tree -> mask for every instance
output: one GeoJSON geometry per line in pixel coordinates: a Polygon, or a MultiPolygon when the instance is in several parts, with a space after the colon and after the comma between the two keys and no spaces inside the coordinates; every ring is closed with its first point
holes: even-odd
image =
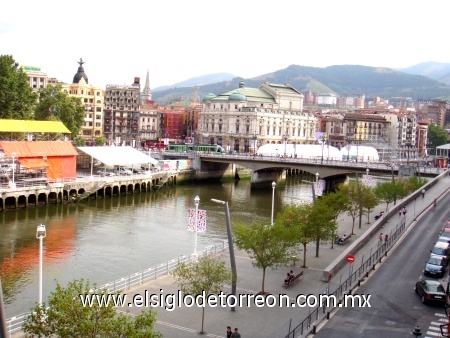
{"type": "Polygon", "coordinates": [[[202,321],[200,334],[204,334],[204,318],[206,305],[202,302],[211,295],[220,293],[224,283],[231,283],[232,275],[231,270],[227,269],[224,262],[216,260],[211,256],[204,256],[195,263],[188,265],[185,263],[179,263],[172,273],[181,290],[185,295],[198,296],[204,293],[205,299],[199,298],[202,309],[202,321]]]}
{"type": "Polygon", "coordinates": [[[295,245],[299,244],[303,246],[303,263],[302,267],[306,269],[306,257],[307,245],[315,239],[314,224],[309,221],[312,205],[306,204],[297,205],[293,204],[285,207],[283,209],[277,216],[276,225],[284,228],[288,239],[292,242],[292,247],[295,248],[295,245]]]}
{"type": "Polygon", "coordinates": [[[86,141],[83,137],[79,136],[76,136],[73,140],[73,145],[76,147],[80,146],[84,146],[86,145],[86,141]]]}
{"type": "MultiPolygon", "coordinates": [[[[345,211],[348,207],[349,199],[348,201],[348,196],[338,189],[336,192],[331,192],[324,195],[319,199],[327,205],[331,210],[333,214],[333,219],[335,224],[338,224],[338,218],[341,213],[345,211]]],[[[333,248],[334,241],[336,236],[336,231],[333,231],[331,244],[331,248],[333,248]]]]}
{"type": "Polygon", "coordinates": [[[363,210],[363,211],[367,216],[367,224],[371,223],[370,222],[370,214],[371,210],[378,205],[380,201],[379,200],[375,194],[374,189],[371,187],[366,185],[362,185],[361,190],[361,203],[363,210]]]}
{"type": "MultiPolygon", "coordinates": [[[[56,291],[52,292],[48,300],[48,308],[45,304],[37,304],[24,324],[25,337],[84,337],[88,338],[103,337],[111,338],[116,337],[136,337],[140,338],[149,337],[154,338],[163,336],[159,333],[153,331],[156,318],[153,310],[143,312],[134,318],[118,313],[113,301],[106,305],[100,306],[94,301],[91,306],[83,306],[80,295],[93,295],[89,281],[85,282],[81,279],[69,282],[66,288],[57,283],[56,291]]],[[[108,296],[108,290],[98,290],[94,283],[93,289],[96,295],[108,296]]]]}
{"type": "Polygon", "coordinates": [[[85,108],[80,98],[70,96],[65,92],[63,92],[60,84],[55,86],[49,86],[45,88],[41,88],[39,92],[39,101],[35,111],[35,120],[52,121],[60,121],[70,130],[72,137],[76,137],[78,134],[84,121],[84,112],[85,108]]]}
{"type": "Polygon", "coordinates": [[[31,88],[28,83],[27,76],[19,66],[19,65],[11,55],[0,55],[0,119],[19,119],[21,120],[32,119],[33,110],[37,102],[37,94],[33,93],[31,88]]]}
{"type": "Polygon", "coordinates": [[[252,260],[252,265],[263,270],[262,287],[261,294],[265,294],[264,286],[266,270],[269,267],[275,269],[280,266],[287,264],[292,256],[293,250],[291,242],[288,238],[285,227],[277,223],[272,226],[267,225],[264,221],[254,221],[251,225],[237,224],[233,227],[235,235],[235,242],[237,247],[247,252],[252,260]]]}
{"type": "Polygon", "coordinates": [[[355,219],[359,216],[361,211],[359,199],[359,195],[358,186],[357,182],[351,181],[347,185],[343,184],[339,185],[339,189],[343,194],[347,196],[348,200],[346,211],[349,216],[352,217],[352,230],[351,234],[354,235],[354,229],[355,219]]]}
{"type": "Polygon", "coordinates": [[[439,126],[434,124],[430,124],[428,127],[427,136],[428,140],[432,145],[432,147],[436,147],[448,143],[448,134],[443,128],[439,126]]]}
{"type": "Polygon", "coordinates": [[[332,239],[336,229],[335,213],[332,207],[327,204],[328,200],[319,198],[315,202],[310,210],[308,221],[313,232],[316,242],[316,257],[319,257],[319,249],[321,240],[327,240],[332,239]]]}
{"type": "Polygon", "coordinates": [[[397,194],[397,187],[401,185],[399,184],[395,184],[391,182],[384,182],[376,186],[374,191],[376,196],[382,201],[386,203],[386,211],[388,208],[390,203],[394,201],[398,195],[397,194]]]}
{"type": "Polygon", "coordinates": [[[103,136],[99,137],[96,137],[95,140],[95,145],[98,146],[104,146],[107,140],[105,140],[107,139],[103,136]]]}

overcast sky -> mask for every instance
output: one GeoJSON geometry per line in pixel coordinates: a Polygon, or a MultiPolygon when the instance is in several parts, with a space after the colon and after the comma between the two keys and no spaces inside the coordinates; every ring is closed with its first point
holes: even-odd
{"type": "Polygon", "coordinates": [[[448,17],[450,0],[415,1],[393,0],[341,0],[283,1],[251,0],[205,1],[195,0],[87,1],[16,0],[3,2],[0,11],[0,54],[9,54],[22,65],[38,66],[50,76],[70,84],[78,66],[77,61],[82,57],[85,62],[84,67],[90,84],[103,87],[107,84],[130,84],[137,75],[143,84],[148,69],[151,88],[168,85],[201,75],[224,72],[247,78],[268,73],[285,68],[292,64],[320,67],[346,64],[402,68],[428,61],[450,63],[450,51],[448,17]]]}

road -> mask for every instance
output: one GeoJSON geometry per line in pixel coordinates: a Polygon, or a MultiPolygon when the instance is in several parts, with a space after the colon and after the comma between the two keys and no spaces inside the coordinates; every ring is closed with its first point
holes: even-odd
{"type": "MultiPolygon", "coordinates": [[[[430,211],[422,217],[395,251],[391,254],[365,284],[358,289],[355,294],[371,295],[370,302],[371,308],[345,308],[339,309],[314,337],[334,338],[373,337],[385,337],[396,338],[413,337],[411,333],[417,325],[422,330],[422,337],[440,337],[439,324],[447,321],[443,308],[422,304],[418,295],[414,293],[414,284],[422,275],[425,263],[444,223],[450,216],[449,204],[450,206],[450,195],[446,195],[439,203],[435,210],[430,211]]],[[[447,285],[447,274],[442,280],[443,286],[447,285]]]]}

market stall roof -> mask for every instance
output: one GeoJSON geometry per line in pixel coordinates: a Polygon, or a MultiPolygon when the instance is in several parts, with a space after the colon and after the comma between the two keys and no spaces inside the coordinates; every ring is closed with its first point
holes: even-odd
{"type": "Polygon", "coordinates": [[[17,158],[21,158],[28,157],[35,158],[39,157],[42,158],[45,156],[74,156],[78,155],[77,151],[73,146],[71,142],[67,141],[0,141],[0,147],[6,155],[8,157],[12,157],[13,153],[17,158]]]}
{"type": "Polygon", "coordinates": [[[23,120],[1,119],[0,122],[0,132],[17,132],[24,133],[28,132],[31,133],[35,132],[48,133],[71,133],[63,123],[58,121],[43,121],[23,120]]]}
{"type": "Polygon", "coordinates": [[[77,147],[78,149],[106,165],[126,166],[130,166],[134,164],[139,164],[150,163],[154,165],[158,165],[158,161],[153,158],[130,146],[113,146],[109,147],[105,146],[99,147],[77,147]]]}
{"type": "Polygon", "coordinates": [[[19,158],[19,162],[24,168],[29,169],[38,169],[46,167],[50,167],[49,166],[45,160],[38,158],[19,158]]]}

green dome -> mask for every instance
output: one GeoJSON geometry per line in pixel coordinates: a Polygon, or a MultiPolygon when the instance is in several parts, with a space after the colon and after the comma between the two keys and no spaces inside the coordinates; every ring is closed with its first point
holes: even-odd
{"type": "Polygon", "coordinates": [[[240,93],[239,90],[235,90],[229,97],[229,100],[238,101],[247,101],[246,96],[240,93]]]}
{"type": "Polygon", "coordinates": [[[216,95],[212,93],[209,93],[207,94],[202,97],[202,101],[204,101],[202,102],[210,100],[216,97],[216,95]]]}

